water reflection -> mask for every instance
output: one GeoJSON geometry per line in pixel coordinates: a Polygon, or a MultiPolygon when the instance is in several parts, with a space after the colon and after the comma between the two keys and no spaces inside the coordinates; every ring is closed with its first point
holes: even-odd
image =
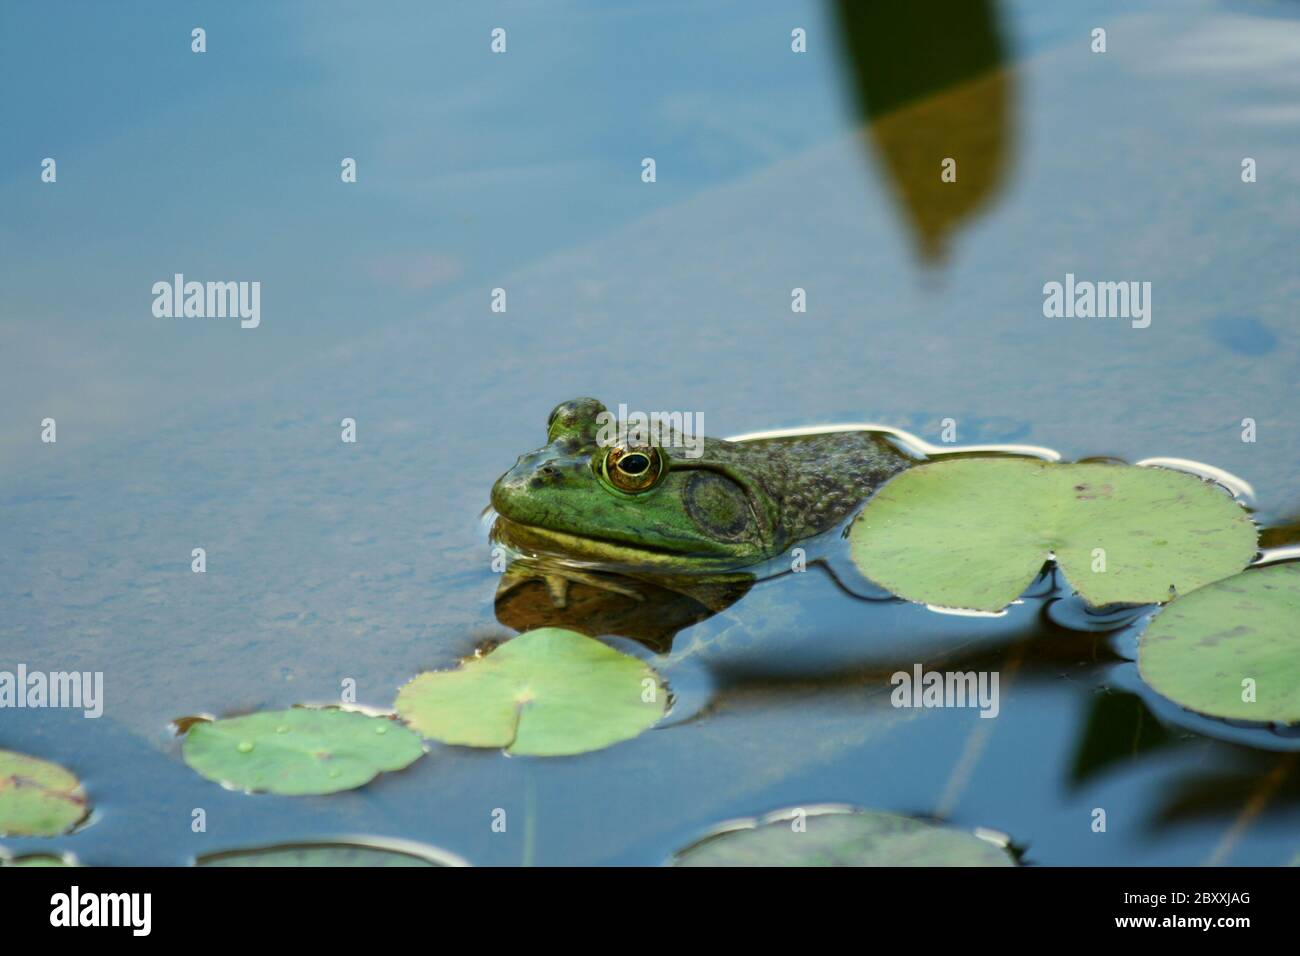
{"type": "Polygon", "coordinates": [[[1265,550],[1283,548],[1300,544],[1300,514],[1294,514],[1283,517],[1269,526],[1261,529],[1260,538],[1260,547],[1265,550]]]}
{"type": "Polygon", "coordinates": [[[656,653],[668,653],[678,631],[711,617],[740,599],[752,588],[754,578],[746,574],[719,578],[691,577],[632,577],[611,572],[578,570],[560,560],[539,556],[515,558],[503,573],[495,597],[495,615],[502,624],[519,632],[549,626],[566,628],[593,636],[618,636],[635,640],[656,653]]]}
{"type": "Polygon", "coordinates": [[[925,261],[935,264],[944,259],[953,231],[995,197],[1005,177],[1012,147],[1014,75],[1005,65],[1009,55],[993,0],[947,0],[902,4],[877,0],[835,0],[834,5],[854,96],[876,155],[884,166],[925,261]],[[941,176],[943,161],[955,160],[955,179],[941,176]]]}
{"type": "Polygon", "coordinates": [[[1204,819],[1219,819],[1232,814],[1250,821],[1266,812],[1276,812],[1300,802],[1300,777],[1295,772],[1297,753],[1267,754],[1242,749],[1236,755],[1235,766],[1230,769],[1200,769],[1179,778],[1162,803],[1153,809],[1153,822],[1157,828],[1204,819]]]}
{"type": "Polygon", "coordinates": [[[1137,693],[1109,691],[1099,693],[1092,699],[1077,742],[1070,780],[1072,786],[1081,786],[1100,774],[1142,754],[1165,748],[1190,738],[1175,736],[1152,714],[1137,693]]]}

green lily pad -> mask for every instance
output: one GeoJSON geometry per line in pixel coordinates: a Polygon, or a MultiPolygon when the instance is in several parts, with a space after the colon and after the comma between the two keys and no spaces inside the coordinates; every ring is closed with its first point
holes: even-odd
{"type": "Polygon", "coordinates": [[[403,769],[423,754],[423,743],[415,734],[392,720],[336,709],[293,708],[194,724],[184,738],[183,757],[199,774],[233,788],[287,795],[326,794],[363,786],[381,772],[403,769]]]}
{"type": "Polygon", "coordinates": [[[0,750],[0,836],[56,836],[69,830],[83,819],[89,811],[88,801],[80,783],[74,774],[57,764],[7,750],[0,750]]]}
{"type": "Polygon", "coordinates": [[[8,857],[0,853],[0,867],[27,868],[75,867],[79,865],[73,857],[48,854],[34,854],[12,857],[8,857]]]}
{"type": "Polygon", "coordinates": [[[1264,722],[1300,724],[1300,563],[1287,563],[1252,569],[1179,598],[1160,611],[1140,637],[1138,662],[1141,676],[1155,691],[1187,708],[1209,716],[1264,722]],[[1253,681],[1253,700],[1243,700],[1246,679],[1253,681]]]}
{"type": "Polygon", "coordinates": [[[984,611],[998,611],[1020,596],[1052,554],[1073,587],[1090,605],[1158,603],[1241,571],[1256,553],[1257,530],[1246,511],[1215,485],[1188,474],[1160,468],[1097,463],[1059,464],[1027,459],[989,458],[933,462],[901,473],[880,489],[853,524],[850,535],[852,557],[864,575],[903,598],[927,604],[984,611]]]}
{"type": "Polygon", "coordinates": [[[483,657],[466,662],[459,670],[422,673],[400,690],[394,707],[410,726],[427,737],[451,744],[505,749],[512,754],[548,756],[569,755],[600,749],[636,736],[656,723],[665,713],[669,694],[658,675],[642,662],[589,637],[561,628],[542,628],[519,635],[483,657]]]}
{"type": "Polygon", "coordinates": [[[993,834],[982,835],[885,812],[839,808],[813,809],[801,816],[797,810],[787,810],[759,819],[739,821],[726,826],[674,855],[673,866],[941,866],[1000,867],[1016,864],[1003,839],[993,834]]]}
{"type": "Polygon", "coordinates": [[[208,867],[421,867],[467,866],[465,861],[454,855],[435,848],[403,843],[389,846],[375,840],[364,843],[340,841],[293,844],[225,851],[200,857],[195,865],[208,867]]]}

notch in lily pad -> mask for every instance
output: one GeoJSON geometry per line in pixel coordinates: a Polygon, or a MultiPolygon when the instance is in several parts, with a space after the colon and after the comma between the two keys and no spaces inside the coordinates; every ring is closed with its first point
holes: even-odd
{"type": "Polygon", "coordinates": [[[1218,486],[1192,475],[1161,468],[1099,463],[1058,464],[1029,459],[989,458],[933,462],[901,473],[880,489],[851,526],[851,557],[865,576],[903,598],[927,605],[998,612],[1019,597],[1052,556],[1074,589],[1091,605],[1160,603],[1241,571],[1256,554],[1257,529],[1245,510],[1218,486]]]}
{"type": "Polygon", "coordinates": [[[404,769],[424,753],[423,743],[417,735],[393,720],[337,709],[303,707],[194,723],[187,732],[181,749],[186,762],[201,775],[233,789],[289,795],[327,794],[363,786],[382,772],[404,769]]]}
{"type": "Polygon", "coordinates": [[[0,836],[55,836],[68,832],[89,814],[89,804],[81,783],[72,772],[57,764],[13,751],[0,750],[0,836]]]}
{"type": "Polygon", "coordinates": [[[669,694],[660,677],[645,663],[584,635],[561,628],[542,628],[524,633],[454,670],[422,673],[401,689],[394,708],[419,734],[444,743],[477,747],[503,748],[511,754],[545,756],[571,755],[596,750],[633,738],[654,725],[666,712],[669,694]]]}
{"type": "Polygon", "coordinates": [[[1005,867],[1017,864],[1006,836],[987,830],[967,831],[893,813],[824,804],[816,807],[787,809],[763,817],[734,821],[723,825],[695,843],[676,853],[670,861],[673,866],[732,867],[762,866],[961,867],[1005,867]]]}
{"type": "Polygon", "coordinates": [[[1145,682],[1160,694],[1193,711],[1213,717],[1276,724],[1300,725],[1300,562],[1256,567],[1174,600],[1156,615],[1139,639],[1139,673],[1145,682]]]}

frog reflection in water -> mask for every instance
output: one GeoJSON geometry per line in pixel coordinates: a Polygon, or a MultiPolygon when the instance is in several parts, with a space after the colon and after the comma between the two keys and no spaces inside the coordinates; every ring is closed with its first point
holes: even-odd
{"type": "Polygon", "coordinates": [[[492,537],[521,555],[509,566],[496,597],[498,617],[509,626],[555,624],[630,636],[653,646],[669,641],[673,632],[735,603],[760,574],[758,566],[802,542],[835,528],[887,479],[917,462],[876,432],[849,431],[737,442],[706,438],[698,457],[687,457],[683,448],[598,443],[603,403],[581,397],[556,406],[548,421],[548,445],[526,454],[494,485],[491,502],[498,515],[492,537]],[[522,587],[544,585],[547,602],[520,594],[522,587]],[[570,600],[575,584],[584,592],[580,608],[570,600]]]}

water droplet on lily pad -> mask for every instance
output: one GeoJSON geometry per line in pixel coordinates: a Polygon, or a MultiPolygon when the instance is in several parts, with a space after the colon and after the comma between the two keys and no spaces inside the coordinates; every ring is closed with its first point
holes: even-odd
{"type": "Polygon", "coordinates": [[[1191,475],[1162,468],[1096,463],[1063,464],[1016,458],[976,458],[929,463],[900,473],[877,492],[850,528],[852,558],[866,577],[904,598],[926,604],[986,611],[1000,610],[1021,595],[1051,554],[1074,589],[1091,605],[1160,603],[1169,599],[1171,586],[1181,594],[1239,572],[1256,554],[1257,531],[1247,512],[1218,486],[1191,475]]]}
{"type": "Polygon", "coordinates": [[[1274,723],[1300,724],[1300,562],[1256,567],[1177,598],[1155,616],[1139,639],[1139,672],[1144,681],[1162,695],[1191,710],[1214,717],[1274,723]]]}
{"type": "Polygon", "coordinates": [[[335,709],[297,708],[289,710],[249,714],[195,725],[185,736],[182,752],[187,763],[203,776],[239,789],[290,795],[330,793],[362,786],[381,772],[402,769],[423,755],[423,745],[418,735],[383,718],[335,709]],[[375,733],[376,723],[385,722],[393,732],[380,736],[375,733]]]}
{"type": "Polygon", "coordinates": [[[728,822],[672,857],[673,866],[897,866],[1002,867],[1016,865],[1005,839],[987,830],[972,832],[887,812],[823,806],[788,809],[759,818],[728,822]]]}
{"type": "Polygon", "coordinates": [[[451,744],[505,749],[512,754],[550,756],[575,754],[599,749],[639,735],[662,718],[669,696],[657,674],[646,664],[585,635],[559,628],[540,628],[507,641],[485,656],[467,661],[457,670],[422,673],[400,690],[395,707],[402,718],[424,736],[451,744]],[[646,679],[654,681],[654,694],[646,694],[646,679]]]}
{"type": "Polygon", "coordinates": [[[55,836],[68,831],[87,816],[89,807],[83,788],[74,774],[57,764],[12,751],[0,750],[0,836],[55,836]]]}

